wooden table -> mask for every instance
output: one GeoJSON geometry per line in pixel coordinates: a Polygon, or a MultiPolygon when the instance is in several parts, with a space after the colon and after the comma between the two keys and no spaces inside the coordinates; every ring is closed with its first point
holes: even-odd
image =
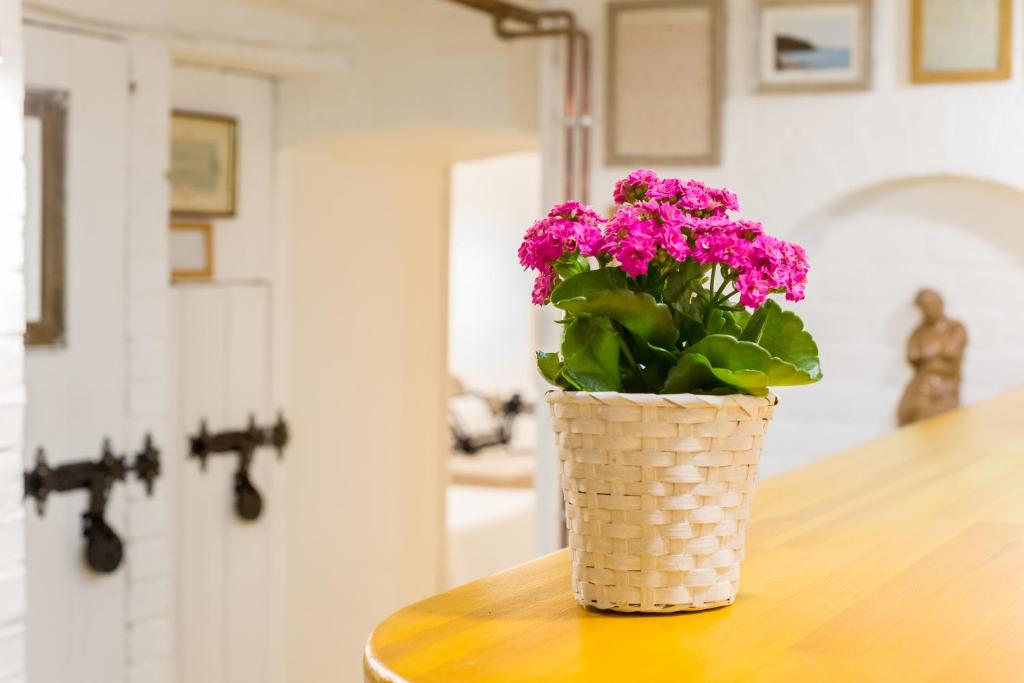
{"type": "Polygon", "coordinates": [[[868,681],[1024,681],[1024,390],[910,427],[883,439],[763,482],[757,493],[737,604],[713,611],[653,616],[601,613],[578,607],[571,598],[566,550],[407,607],[380,624],[367,643],[364,665],[367,681],[453,682],[466,681],[868,681]]]}

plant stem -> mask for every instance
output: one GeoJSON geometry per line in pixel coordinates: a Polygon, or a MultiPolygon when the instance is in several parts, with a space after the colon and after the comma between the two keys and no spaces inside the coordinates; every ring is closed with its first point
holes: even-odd
{"type": "Polygon", "coordinates": [[[617,338],[619,343],[620,348],[623,354],[627,359],[635,372],[639,374],[639,367],[633,355],[625,341],[622,335],[622,330],[618,330],[617,338]]]}
{"type": "Polygon", "coordinates": [[[725,299],[720,299],[723,291],[728,284],[729,280],[723,277],[723,281],[722,283],[715,293],[712,299],[713,303],[716,304],[727,299],[729,297],[725,297],[725,299]]]}

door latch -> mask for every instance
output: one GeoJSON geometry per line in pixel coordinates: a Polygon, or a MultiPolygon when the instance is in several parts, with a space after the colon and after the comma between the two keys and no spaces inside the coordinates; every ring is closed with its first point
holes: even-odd
{"type": "Polygon", "coordinates": [[[123,558],[123,542],[105,518],[106,507],[114,482],[125,481],[127,473],[132,472],[144,483],[147,495],[152,495],[154,484],[160,473],[159,451],[155,448],[151,436],[147,434],[141,451],[136,454],[133,463],[129,465],[126,457],[114,455],[109,439],[104,439],[100,456],[96,461],[80,461],[52,467],[47,464],[45,450],[41,447],[37,450],[35,468],[24,473],[24,496],[35,498],[38,515],[44,516],[47,497],[52,493],[86,489],[89,493],[89,504],[82,516],[83,533],[86,543],[84,554],[87,564],[97,573],[111,573],[117,569],[123,558]]]}
{"type": "Polygon", "coordinates": [[[205,419],[201,422],[198,434],[190,438],[190,455],[199,459],[201,468],[205,472],[208,456],[218,454],[238,454],[238,463],[234,477],[235,511],[241,519],[249,521],[255,520],[261,515],[263,504],[262,496],[252,483],[249,472],[256,449],[262,446],[275,447],[279,460],[283,455],[283,451],[289,440],[289,431],[283,416],[279,414],[275,423],[267,427],[258,427],[254,416],[250,415],[248,426],[245,430],[224,431],[213,434],[209,433],[205,419]]]}

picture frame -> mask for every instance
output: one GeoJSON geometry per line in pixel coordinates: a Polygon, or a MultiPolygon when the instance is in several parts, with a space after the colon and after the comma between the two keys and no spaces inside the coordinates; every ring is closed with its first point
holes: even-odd
{"type": "Polygon", "coordinates": [[[763,93],[831,92],[870,89],[872,65],[872,0],[761,0],[758,9],[757,91],[763,93]]]}
{"type": "Polygon", "coordinates": [[[236,212],[238,174],[237,163],[237,119],[231,116],[175,109],[172,113],[171,128],[171,168],[169,174],[171,186],[171,214],[177,217],[234,217],[236,212]]]}
{"type": "Polygon", "coordinates": [[[204,281],[212,281],[214,274],[214,252],[213,227],[210,222],[182,220],[173,220],[170,225],[170,259],[172,283],[204,281]]]}
{"type": "Polygon", "coordinates": [[[911,0],[911,82],[920,84],[1007,80],[1011,77],[1012,63],[1013,0],[911,0]]]}
{"type": "Polygon", "coordinates": [[[608,48],[606,67],[606,113],[605,160],[608,165],[714,165],[720,162],[720,126],[724,48],[724,11],[719,0],[641,0],[608,3],[606,21],[608,48]],[[666,78],[676,78],[676,83],[666,85],[666,78]],[[651,64],[660,64],[658,69],[643,68],[651,64]]]}
{"type": "Polygon", "coordinates": [[[25,230],[25,259],[26,327],[23,343],[27,346],[59,346],[65,342],[65,212],[66,131],[70,96],[66,91],[45,89],[26,89],[24,100],[26,195],[25,230]]]}

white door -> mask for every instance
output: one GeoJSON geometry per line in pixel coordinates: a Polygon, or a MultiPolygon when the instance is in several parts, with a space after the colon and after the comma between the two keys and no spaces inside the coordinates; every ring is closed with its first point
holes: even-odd
{"type": "MultiPolygon", "coordinates": [[[[52,348],[30,347],[26,354],[27,403],[24,447],[26,467],[34,466],[36,447],[45,447],[50,465],[98,457],[103,437],[109,437],[118,452],[135,446],[125,443],[125,257],[128,103],[128,60],[125,45],[114,41],[28,26],[25,32],[26,87],[66,90],[68,97],[65,218],[65,344],[52,348]]],[[[30,683],[61,683],[124,680],[126,658],[125,601],[126,573],[123,566],[113,574],[95,574],[83,562],[82,514],[87,507],[87,492],[51,493],[42,517],[30,505],[27,514],[27,672],[30,683]]],[[[105,518],[123,536],[126,521],[122,485],[114,487],[105,518]]]]}
{"type": "MultiPolygon", "coordinates": [[[[260,518],[244,522],[235,514],[233,485],[239,457],[232,455],[210,455],[205,472],[187,453],[187,442],[183,437],[178,454],[169,449],[168,457],[179,460],[176,486],[178,589],[177,637],[179,681],[190,683],[274,683],[284,680],[284,533],[285,527],[284,466],[271,448],[257,450],[249,476],[264,500],[260,518]]],[[[271,395],[271,299],[269,286],[258,284],[189,284],[174,287],[172,304],[177,351],[173,365],[178,384],[178,401],[175,434],[195,434],[204,419],[210,432],[245,429],[250,413],[261,426],[277,418],[271,395]]]]}

